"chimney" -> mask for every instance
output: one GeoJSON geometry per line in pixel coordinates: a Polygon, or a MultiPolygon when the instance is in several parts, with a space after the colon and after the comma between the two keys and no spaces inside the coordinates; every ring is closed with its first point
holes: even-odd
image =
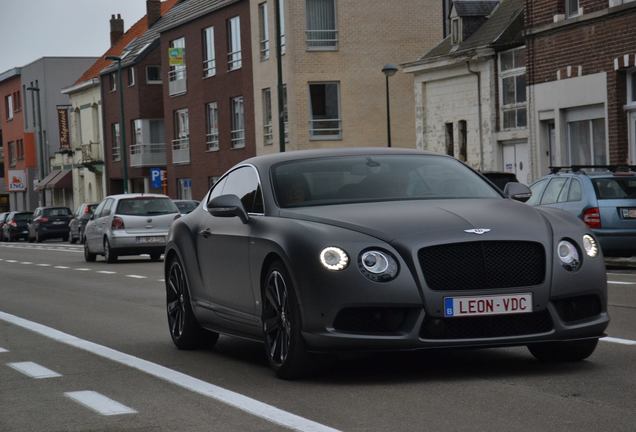
{"type": "Polygon", "coordinates": [[[113,14],[110,20],[110,35],[111,47],[115,45],[124,34],[124,22],[120,14],[115,15],[113,14]]]}
{"type": "Polygon", "coordinates": [[[146,0],[147,12],[147,23],[149,29],[153,25],[160,19],[161,15],[161,0],[146,0]]]}

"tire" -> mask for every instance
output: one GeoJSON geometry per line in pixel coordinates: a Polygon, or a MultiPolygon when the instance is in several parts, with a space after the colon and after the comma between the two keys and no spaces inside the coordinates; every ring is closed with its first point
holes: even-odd
{"type": "Polygon", "coordinates": [[[166,278],[166,307],[168,322],[168,327],[172,340],[176,347],[182,350],[191,350],[200,347],[204,342],[209,346],[213,346],[218,339],[219,335],[218,333],[206,331],[199,324],[195,316],[191,305],[187,280],[184,269],[180,261],[177,257],[171,257],[168,269],[168,274],[166,278]]]}
{"type": "Polygon", "coordinates": [[[151,261],[159,261],[161,257],[161,253],[151,253],[150,256],[151,261]]]}
{"type": "Polygon", "coordinates": [[[108,239],[104,239],[104,257],[106,262],[109,263],[114,263],[116,262],[118,258],[116,254],[112,250],[109,243],[108,239]]]}
{"type": "Polygon", "coordinates": [[[585,340],[570,341],[558,342],[548,342],[528,345],[528,349],[534,357],[543,362],[576,362],[584,360],[590,356],[594,351],[598,343],[598,339],[589,339],[585,340]]]}
{"type": "Polygon", "coordinates": [[[96,254],[90,252],[87,242],[84,245],[84,257],[86,262],[95,262],[96,260],[96,254]]]}
{"type": "Polygon", "coordinates": [[[310,360],[301,331],[302,326],[299,306],[294,288],[286,268],[280,261],[275,261],[269,268],[263,282],[262,320],[265,343],[265,353],[269,364],[279,378],[290,380],[303,377],[309,372],[310,360]]]}

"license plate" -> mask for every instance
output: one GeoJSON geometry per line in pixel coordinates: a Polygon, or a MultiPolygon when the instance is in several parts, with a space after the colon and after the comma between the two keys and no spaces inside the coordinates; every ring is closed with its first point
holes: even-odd
{"type": "Polygon", "coordinates": [[[137,237],[137,243],[145,244],[150,243],[161,243],[165,242],[165,237],[161,236],[148,236],[146,237],[137,237]]]}
{"type": "Polygon", "coordinates": [[[65,223],[64,221],[53,221],[53,224],[56,225],[61,225],[65,223]]]}
{"type": "Polygon", "coordinates": [[[465,297],[444,297],[444,317],[450,317],[481,316],[491,315],[514,314],[528,313],[532,312],[532,293],[527,293],[523,294],[501,295],[465,297]]]}
{"type": "Polygon", "coordinates": [[[623,218],[628,219],[636,219],[636,208],[623,208],[621,210],[623,218]]]}

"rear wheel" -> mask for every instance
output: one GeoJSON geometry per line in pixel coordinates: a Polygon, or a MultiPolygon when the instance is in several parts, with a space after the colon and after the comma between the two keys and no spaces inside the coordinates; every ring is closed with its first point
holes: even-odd
{"type": "Polygon", "coordinates": [[[85,243],[84,246],[84,257],[86,262],[95,262],[96,260],[96,254],[90,252],[88,245],[88,243],[85,243]]]}
{"type": "Polygon", "coordinates": [[[574,362],[581,361],[589,357],[594,351],[598,343],[598,339],[589,339],[587,340],[568,341],[558,342],[548,342],[528,345],[528,349],[534,357],[541,361],[548,362],[574,362]]]}
{"type": "Polygon", "coordinates": [[[118,257],[117,256],[112,250],[109,242],[108,239],[104,239],[104,257],[106,262],[110,263],[114,263],[116,262],[118,257]]]}
{"type": "Polygon", "coordinates": [[[187,281],[183,266],[177,257],[172,257],[169,266],[168,276],[166,279],[166,293],[167,315],[170,334],[174,344],[180,349],[189,350],[199,347],[205,339],[206,344],[212,346],[218,339],[218,333],[208,332],[201,327],[197,321],[191,306],[187,281]]]}
{"type": "Polygon", "coordinates": [[[265,339],[265,351],[270,366],[279,378],[288,379],[302,378],[309,370],[309,358],[301,332],[301,320],[299,306],[292,283],[287,271],[282,263],[278,261],[271,265],[264,279],[262,320],[265,339]]]}

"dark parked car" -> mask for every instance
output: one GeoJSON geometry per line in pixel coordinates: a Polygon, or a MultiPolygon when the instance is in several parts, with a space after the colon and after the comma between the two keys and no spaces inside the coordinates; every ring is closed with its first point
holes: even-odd
{"type": "Polygon", "coordinates": [[[566,211],[582,220],[598,239],[605,256],[636,256],[636,166],[629,167],[607,166],[576,166],[565,168],[554,168],[552,174],[546,176],[531,185],[533,196],[527,203],[535,206],[556,208],[566,211]]]}
{"type": "Polygon", "coordinates": [[[509,182],[517,183],[519,182],[515,174],[507,172],[502,172],[486,171],[481,173],[492,182],[502,191],[504,191],[506,184],[511,183],[509,182]]]}
{"type": "Polygon", "coordinates": [[[608,324],[605,265],[593,233],[574,217],[558,210],[529,207],[515,200],[528,198],[529,187],[513,182],[506,187],[510,199],[467,166],[451,157],[409,150],[376,148],[301,151],[254,157],[234,167],[215,184],[195,211],[173,222],[166,247],[165,270],[167,315],[170,335],[177,348],[192,349],[205,340],[208,344],[222,333],[263,341],[270,366],[284,379],[304,374],[310,353],[338,351],[399,350],[456,347],[487,347],[524,345],[540,360],[578,361],[591,355],[608,324]]]}
{"type": "Polygon", "coordinates": [[[98,204],[96,203],[84,203],[78,207],[73,215],[73,217],[69,223],[69,240],[72,245],[78,241],[82,243],[84,242],[84,231],[87,223],[98,204]]]}
{"type": "Polygon", "coordinates": [[[10,212],[3,226],[3,239],[10,242],[17,241],[21,239],[28,239],[28,224],[31,220],[33,214],[29,212],[10,212]]]}
{"type": "Polygon", "coordinates": [[[173,201],[179,210],[180,214],[184,215],[189,213],[193,211],[200,203],[199,201],[193,200],[173,200],[173,201]]]}
{"type": "Polygon", "coordinates": [[[4,213],[0,213],[0,241],[4,241],[3,232],[3,227],[7,217],[8,217],[9,213],[10,212],[2,212],[4,213]]]}
{"type": "Polygon", "coordinates": [[[28,238],[29,242],[41,242],[47,239],[56,238],[60,238],[64,241],[68,241],[69,235],[69,223],[72,217],[72,213],[70,209],[66,207],[38,207],[33,214],[33,219],[28,228],[28,238]]]}

